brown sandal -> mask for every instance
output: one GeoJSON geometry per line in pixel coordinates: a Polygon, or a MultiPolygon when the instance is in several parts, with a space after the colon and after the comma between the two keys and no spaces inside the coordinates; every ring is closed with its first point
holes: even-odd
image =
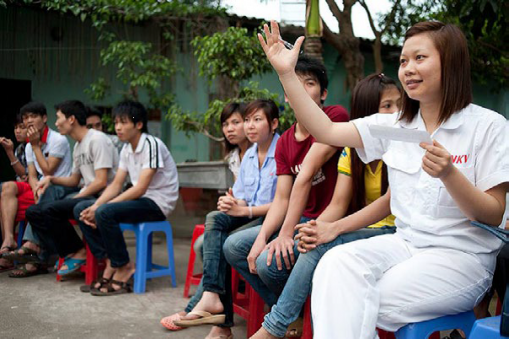
{"type": "Polygon", "coordinates": [[[123,282],[112,279],[111,279],[109,283],[106,285],[108,291],[104,292],[103,292],[99,289],[95,290],[91,290],[91,294],[95,296],[107,296],[124,294],[133,292],[132,291],[131,283],[127,282],[123,282]],[[121,287],[119,288],[121,289],[114,289],[113,284],[121,287]]]}
{"type": "Polygon", "coordinates": [[[84,293],[89,293],[93,291],[94,290],[99,290],[109,284],[112,278],[113,277],[107,278],[101,277],[101,278],[94,281],[89,285],[84,285],[80,286],[80,291],[84,293]],[[99,287],[95,288],[94,286],[99,283],[99,287]]]}

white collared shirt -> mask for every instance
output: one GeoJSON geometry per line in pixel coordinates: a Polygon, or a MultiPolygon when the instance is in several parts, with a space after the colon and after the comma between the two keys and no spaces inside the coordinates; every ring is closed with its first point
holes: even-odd
{"type": "MultiPolygon", "coordinates": [[[[66,177],[71,175],[72,162],[69,142],[66,137],[48,128],[48,133],[46,142],[41,145],[41,150],[43,155],[46,160],[49,156],[62,159],[52,176],[59,177],[66,177]]],[[[35,167],[38,173],[39,180],[42,180],[44,176],[43,172],[37,161],[31,144],[28,143],[25,150],[27,164],[34,164],[35,167]]]]}
{"type": "Polygon", "coordinates": [[[157,169],[143,197],[149,198],[155,202],[160,208],[164,215],[169,215],[175,207],[178,197],[178,177],[176,165],[166,145],[158,138],[148,134],[143,133],[140,138],[137,147],[133,152],[131,144],[127,143],[122,149],[120,156],[119,169],[127,171],[131,179],[133,185],[137,184],[142,170],[150,168],[157,169]]]}
{"type": "MultiPolygon", "coordinates": [[[[456,204],[440,179],[429,176],[422,168],[422,161],[425,151],[418,144],[372,138],[368,125],[378,125],[412,129],[426,130],[420,112],[410,123],[398,121],[399,114],[377,114],[353,121],[359,132],[365,148],[356,150],[365,163],[381,158],[388,167],[389,181],[391,189],[391,211],[396,217],[397,233],[416,247],[427,247],[432,246],[450,248],[476,254],[487,269],[492,271],[494,267],[495,255],[501,246],[501,241],[486,231],[473,226],[456,204]]],[[[447,149],[451,155],[454,165],[478,188],[485,191],[502,183],[509,182],[509,137],[505,131],[505,118],[493,111],[471,104],[464,109],[453,115],[436,130],[431,136],[447,149]]]]}

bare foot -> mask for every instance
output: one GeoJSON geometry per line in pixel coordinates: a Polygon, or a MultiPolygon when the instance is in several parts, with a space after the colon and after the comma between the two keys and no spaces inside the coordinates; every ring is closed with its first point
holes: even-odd
{"type": "Polygon", "coordinates": [[[205,339],[227,339],[232,335],[231,328],[227,327],[223,327],[213,326],[205,339]]]}
{"type": "Polygon", "coordinates": [[[275,339],[279,338],[272,335],[266,330],[262,327],[254,334],[254,335],[249,338],[252,339],[275,339]]]}
{"type": "MultiPolygon", "coordinates": [[[[219,298],[219,295],[216,293],[205,291],[201,299],[198,303],[193,309],[193,311],[205,311],[214,314],[219,314],[224,311],[224,307],[219,298]]],[[[181,319],[184,320],[191,320],[199,318],[199,316],[193,315],[188,314],[181,319]]]]}
{"type": "MultiPolygon", "coordinates": [[[[86,259],[86,252],[85,248],[83,248],[81,249],[75,253],[69,255],[67,258],[74,259],[86,259]]],[[[67,265],[64,263],[59,269],[63,271],[68,269],[67,265]]]]}
{"type": "MultiPolygon", "coordinates": [[[[130,262],[122,267],[116,268],[116,271],[113,276],[112,280],[115,280],[121,282],[127,282],[135,272],[135,268],[134,263],[130,262]]],[[[114,290],[120,290],[121,288],[122,287],[118,285],[113,283],[111,285],[114,290]]],[[[101,292],[105,293],[109,292],[107,287],[104,287],[100,289],[101,292]]]]}

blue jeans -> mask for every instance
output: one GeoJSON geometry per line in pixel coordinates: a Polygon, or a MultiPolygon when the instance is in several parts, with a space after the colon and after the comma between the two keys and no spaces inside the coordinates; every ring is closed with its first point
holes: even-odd
{"type": "Polygon", "coordinates": [[[231,286],[231,269],[225,259],[222,249],[225,242],[230,232],[248,223],[253,222],[253,219],[246,217],[234,217],[218,211],[213,211],[208,214],[206,218],[205,227],[203,249],[203,275],[202,282],[204,291],[212,292],[218,294],[224,307],[224,312],[226,316],[225,323],[220,327],[233,327],[233,304],[231,286]]]}
{"type": "MultiPolygon", "coordinates": [[[[282,292],[286,281],[291,273],[290,268],[287,269],[283,261],[283,270],[277,270],[276,259],[274,255],[271,265],[267,267],[267,251],[263,251],[257,259],[256,264],[258,274],[250,274],[248,266],[247,257],[260,231],[262,226],[260,226],[245,230],[234,234],[228,238],[223,247],[223,251],[226,259],[234,269],[241,274],[256,292],[260,295],[267,305],[272,306],[277,302],[278,295],[282,292]]],[[[311,219],[306,217],[301,217],[300,223],[305,223],[311,219]]],[[[280,232],[277,232],[269,238],[269,242],[276,238],[280,232]]],[[[294,249],[295,258],[298,258],[299,253],[295,244],[294,249]]]]}
{"type": "Polygon", "coordinates": [[[35,234],[41,239],[51,239],[56,248],[59,257],[63,258],[78,251],[84,247],[83,242],[76,232],[74,227],[70,224],[69,220],[74,218],[73,210],[76,205],[82,201],[95,200],[95,197],[90,197],[72,198],[68,198],[56,201],[48,201],[30,206],[26,211],[26,218],[30,223],[35,234]]]}
{"type": "Polygon", "coordinates": [[[339,245],[362,239],[385,234],[393,234],[397,227],[385,226],[380,228],[366,228],[353,232],[344,234],[339,236],[334,240],[328,243],[319,245],[317,248],[306,253],[301,253],[294,266],[283,290],[276,303],[265,317],[262,325],[268,332],[277,337],[284,337],[288,327],[291,323],[297,319],[304,304],[311,290],[312,279],[316,266],[323,255],[329,250],[339,245]]]}
{"type": "MultiPolygon", "coordinates": [[[[95,213],[95,219],[97,228],[95,229],[79,221],[79,225],[92,253],[99,259],[106,258],[110,259],[112,268],[118,268],[128,264],[130,260],[123,234],[120,228],[120,223],[135,223],[166,220],[166,217],[154,201],[148,198],[140,198],[135,200],[113,203],[107,203],[100,206],[95,213]]],[[[79,220],[80,213],[93,204],[96,200],[87,200],[79,203],[75,206],[73,211],[75,220],[79,220]]]]}
{"type": "MultiPolygon", "coordinates": [[[[203,284],[203,279],[201,279],[199,284],[195,293],[191,298],[186,307],[185,310],[188,314],[195,306],[200,300],[204,291],[203,284]]],[[[264,217],[259,217],[244,225],[236,229],[229,233],[230,236],[235,233],[252,227],[257,226],[263,223],[264,217]]],[[[196,255],[200,255],[203,262],[203,240],[198,245],[198,239],[195,243],[194,248],[196,255]]],[[[197,239],[203,238],[204,234],[197,239]]]]}
{"type": "MultiPolygon", "coordinates": [[[[42,237],[34,232],[29,222],[26,226],[25,231],[23,238],[24,241],[29,241],[41,247],[41,255],[39,256],[41,260],[46,261],[51,253],[56,253],[56,249],[55,245],[50,237],[42,237]]],[[[50,185],[46,190],[39,200],[37,204],[43,204],[54,201],[61,200],[69,196],[74,194],[79,191],[79,187],[69,187],[57,185],[50,185]]]]}

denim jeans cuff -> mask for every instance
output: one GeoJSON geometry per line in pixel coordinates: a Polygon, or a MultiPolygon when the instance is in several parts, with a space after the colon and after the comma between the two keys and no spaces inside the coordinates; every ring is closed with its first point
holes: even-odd
{"type": "Polygon", "coordinates": [[[226,290],[225,289],[221,289],[214,286],[205,286],[204,284],[203,289],[204,291],[209,292],[216,293],[220,295],[224,295],[226,292],[226,290]]]}
{"type": "Polygon", "coordinates": [[[266,315],[262,325],[263,328],[272,335],[276,337],[281,338],[285,337],[287,329],[287,327],[281,329],[274,325],[270,323],[270,319],[268,322],[267,319],[268,318],[270,313],[266,315]]]}

